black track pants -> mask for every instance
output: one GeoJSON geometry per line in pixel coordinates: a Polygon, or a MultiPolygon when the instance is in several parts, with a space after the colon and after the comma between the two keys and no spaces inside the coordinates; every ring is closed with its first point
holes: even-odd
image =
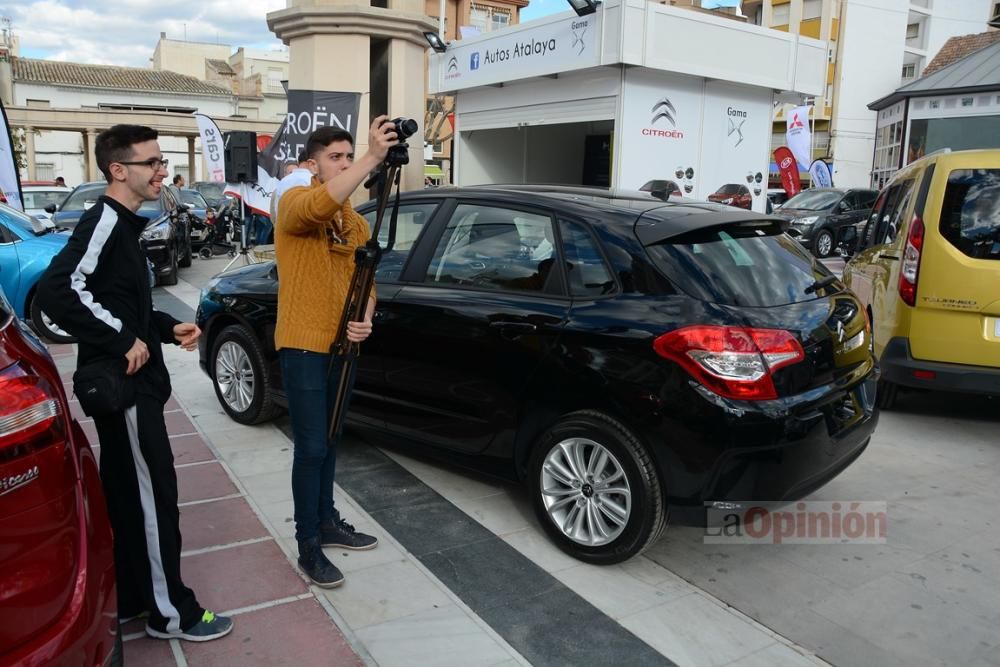
{"type": "Polygon", "coordinates": [[[178,493],[174,461],[164,421],[163,404],[151,396],[139,395],[136,404],[123,413],[94,420],[101,446],[100,469],[114,536],[114,552],[118,585],[119,617],[130,616],[143,611],[150,611],[149,626],[161,631],[187,630],[199,621],[203,612],[192,591],[183,584],[180,572],[181,537],[179,527],[178,493]]]}

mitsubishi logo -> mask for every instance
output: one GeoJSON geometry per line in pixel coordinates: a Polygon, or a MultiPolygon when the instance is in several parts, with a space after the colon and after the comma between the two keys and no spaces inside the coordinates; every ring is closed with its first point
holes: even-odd
{"type": "Polygon", "coordinates": [[[803,128],[803,130],[805,126],[799,118],[798,113],[793,113],[791,121],[787,129],[803,128]]]}
{"type": "Polygon", "coordinates": [[[737,124],[732,117],[728,117],[729,125],[727,136],[731,136],[735,132],[739,136],[734,147],[739,146],[744,139],[742,132],[742,125],[746,122],[746,118],[741,119],[737,124]]]}
{"type": "Polygon", "coordinates": [[[449,59],[447,71],[450,72],[459,70],[458,69],[457,57],[453,56],[449,59]]]}
{"type": "MultiPolygon", "coordinates": [[[[578,55],[582,54],[585,49],[584,37],[589,23],[584,22],[579,32],[576,30],[572,30],[573,38],[571,48],[575,48],[579,43],[579,48],[578,55]]],[[[574,24],[574,26],[582,24],[574,24]]]]}
{"type": "Polygon", "coordinates": [[[651,123],[655,125],[659,119],[664,118],[669,121],[672,126],[676,127],[676,122],[675,117],[677,113],[675,107],[668,98],[664,97],[657,102],[652,108],[653,115],[651,123]]]}

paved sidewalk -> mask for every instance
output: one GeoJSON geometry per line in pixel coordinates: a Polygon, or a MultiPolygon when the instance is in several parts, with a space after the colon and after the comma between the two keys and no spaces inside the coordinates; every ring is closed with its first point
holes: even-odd
{"type": "MultiPolygon", "coordinates": [[[[126,663],[154,667],[162,665],[234,665],[249,666],[296,665],[361,665],[365,664],[284,554],[266,526],[261,522],[226,465],[218,458],[173,397],[165,407],[165,418],[177,469],[183,539],[182,565],[185,582],[196,592],[203,606],[235,619],[234,632],[224,639],[203,643],[151,639],[145,636],[143,621],[133,621],[123,626],[126,663]]],[[[75,356],[73,346],[50,346],[71,396],[71,379],[75,356]]],[[[80,411],[78,401],[70,400],[71,411],[83,427],[97,456],[101,456],[94,423],[80,411]]]]}

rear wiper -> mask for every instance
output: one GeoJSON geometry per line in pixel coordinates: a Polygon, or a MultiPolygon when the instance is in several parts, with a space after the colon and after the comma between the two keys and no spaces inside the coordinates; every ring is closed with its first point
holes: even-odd
{"type": "Polygon", "coordinates": [[[835,275],[830,275],[814,282],[809,286],[805,288],[805,293],[808,294],[812,293],[829,286],[840,279],[835,275]]]}

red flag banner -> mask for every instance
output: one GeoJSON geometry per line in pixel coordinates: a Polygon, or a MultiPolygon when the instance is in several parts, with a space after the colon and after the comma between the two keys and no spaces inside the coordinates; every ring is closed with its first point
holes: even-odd
{"type": "Polygon", "coordinates": [[[789,148],[785,146],[781,146],[774,151],[775,162],[778,167],[783,186],[789,198],[793,197],[801,191],[801,185],[799,175],[799,168],[795,158],[789,148]]]}

